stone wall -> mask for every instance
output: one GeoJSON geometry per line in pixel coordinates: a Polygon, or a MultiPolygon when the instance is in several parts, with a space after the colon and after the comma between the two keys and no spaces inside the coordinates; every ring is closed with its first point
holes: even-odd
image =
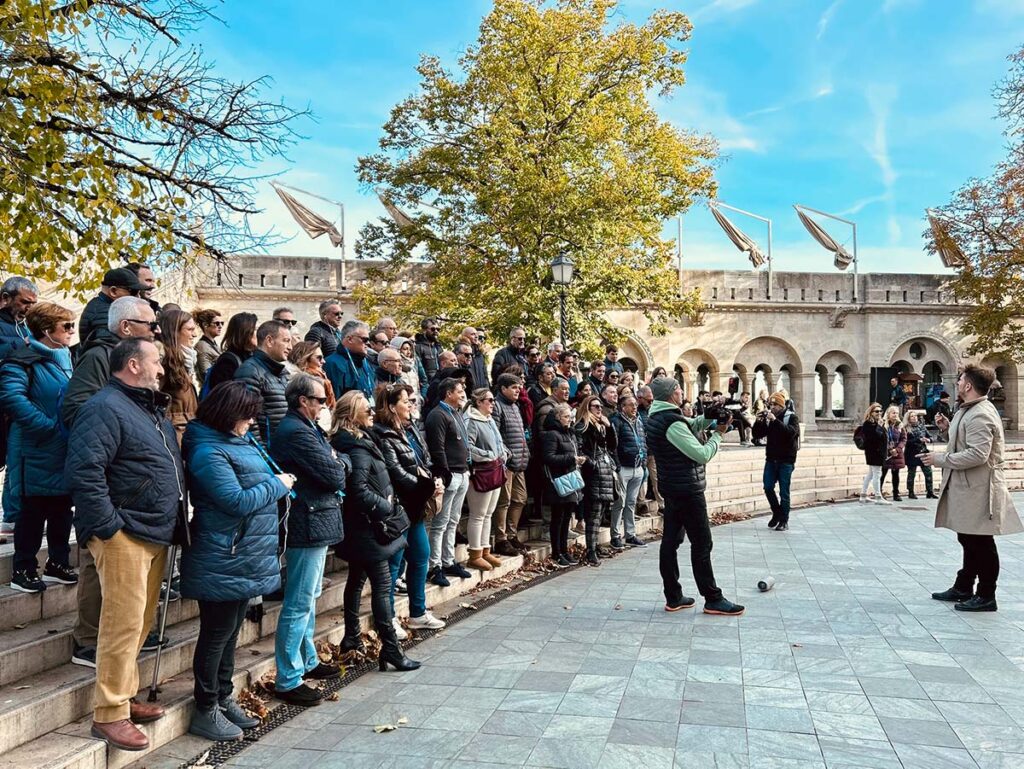
{"type": "MultiPolygon", "coordinates": [[[[683,270],[679,277],[683,290],[699,289],[707,308],[699,324],[680,317],[665,336],[652,337],[640,310],[616,310],[608,314],[628,337],[622,352],[645,374],[658,365],[679,376],[691,398],[701,383],[724,392],[729,376],[738,375],[745,390],[787,384],[806,424],[846,429],[831,413],[832,399],[843,392],[844,419],[860,419],[868,403],[871,368],[893,366],[940,381],[953,392],[957,367],[970,360],[962,353],[967,341],[958,326],[965,310],[944,290],[942,275],[873,273],[857,275],[858,303],[853,303],[853,274],[774,272],[769,300],[767,272],[683,270]]],[[[316,306],[325,299],[339,297],[348,317],[358,315],[350,290],[365,280],[372,263],[311,258],[245,256],[233,261],[230,269],[209,269],[194,284],[195,303],[229,314],[245,309],[267,318],[276,306],[290,306],[305,327],[317,319],[316,306]]],[[[1017,367],[1008,361],[987,358],[985,362],[996,367],[1004,387],[1002,409],[1015,429],[1024,388],[1019,386],[1017,367]]],[[[397,293],[425,289],[425,265],[412,265],[392,288],[397,293]]]]}

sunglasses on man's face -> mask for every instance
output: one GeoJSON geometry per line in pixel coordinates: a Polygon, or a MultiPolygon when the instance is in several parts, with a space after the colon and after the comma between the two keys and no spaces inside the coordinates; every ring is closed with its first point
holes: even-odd
{"type": "Polygon", "coordinates": [[[434,333],[438,332],[439,329],[436,327],[429,327],[425,330],[430,333],[434,333]]]}
{"type": "Polygon", "coordinates": [[[310,396],[305,396],[310,400],[314,400],[318,402],[321,406],[326,405],[327,401],[328,400],[326,396],[324,397],[310,396]]]}
{"type": "Polygon", "coordinates": [[[222,327],[226,324],[222,321],[212,321],[207,325],[212,326],[218,327],[222,327]]]}
{"type": "Polygon", "coordinates": [[[128,322],[133,323],[140,324],[148,326],[150,331],[155,332],[159,331],[159,323],[155,321],[147,321],[135,319],[126,319],[128,322]]]}
{"type": "Polygon", "coordinates": [[[293,327],[298,324],[298,320],[292,319],[279,319],[279,322],[283,323],[289,327],[293,327]]]}

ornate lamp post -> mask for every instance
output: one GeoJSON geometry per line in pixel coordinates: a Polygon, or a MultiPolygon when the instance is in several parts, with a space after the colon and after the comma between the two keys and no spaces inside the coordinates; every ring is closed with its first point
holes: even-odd
{"type": "Polygon", "coordinates": [[[564,349],[566,345],[566,287],[572,283],[574,275],[574,263],[563,250],[551,262],[553,284],[559,287],[560,305],[560,340],[564,349]]]}

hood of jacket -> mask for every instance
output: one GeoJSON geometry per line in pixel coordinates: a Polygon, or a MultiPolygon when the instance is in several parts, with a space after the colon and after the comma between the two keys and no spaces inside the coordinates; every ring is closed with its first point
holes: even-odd
{"type": "Polygon", "coordinates": [[[493,422],[492,417],[483,415],[475,406],[469,406],[466,413],[468,418],[481,422],[493,422]]]}
{"type": "Polygon", "coordinates": [[[673,410],[681,412],[679,406],[667,401],[661,401],[655,400],[649,408],[648,414],[653,415],[662,411],[673,410]]]}

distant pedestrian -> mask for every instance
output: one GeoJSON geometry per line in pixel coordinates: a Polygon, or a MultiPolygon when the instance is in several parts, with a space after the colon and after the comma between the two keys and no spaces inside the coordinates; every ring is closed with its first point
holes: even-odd
{"type": "Polygon", "coordinates": [[[754,436],[766,439],[767,444],[763,477],[763,489],[773,513],[767,527],[780,531],[787,531],[790,511],[790,485],[800,443],[800,426],[798,416],[786,406],[786,399],[780,392],[769,397],[769,407],[764,416],[756,420],[752,429],[754,436]],[[779,488],[778,496],[775,490],[777,484],[779,488]]]}
{"type": "Polygon", "coordinates": [[[867,470],[863,480],[860,498],[861,503],[868,501],[867,493],[870,485],[874,491],[874,502],[881,504],[890,504],[883,496],[881,484],[882,470],[888,455],[888,434],[882,423],[882,409],[880,403],[871,403],[864,416],[864,422],[855,430],[854,439],[857,447],[864,451],[867,470]]]}

